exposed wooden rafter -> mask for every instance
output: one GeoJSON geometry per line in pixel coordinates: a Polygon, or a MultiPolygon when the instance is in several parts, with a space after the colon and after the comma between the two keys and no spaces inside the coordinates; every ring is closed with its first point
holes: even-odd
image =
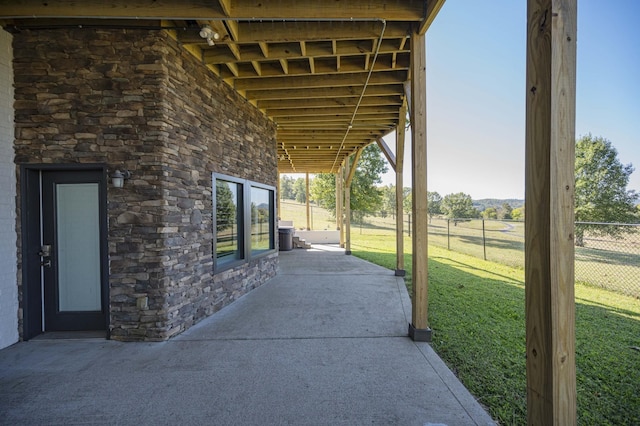
{"type": "Polygon", "coordinates": [[[432,21],[444,0],[392,0],[342,1],[336,6],[336,0],[317,0],[310,2],[295,0],[275,0],[265,3],[252,0],[102,0],[98,2],[79,2],[68,0],[24,0],[20,1],[0,0],[0,23],[21,28],[77,27],[80,19],[84,27],[135,28],[164,29],[209,69],[272,119],[278,126],[279,172],[310,172],[331,171],[334,164],[344,164],[347,157],[390,132],[403,120],[399,115],[410,66],[410,33],[432,21]],[[219,36],[209,42],[199,35],[204,25],[210,26],[219,36]]]}

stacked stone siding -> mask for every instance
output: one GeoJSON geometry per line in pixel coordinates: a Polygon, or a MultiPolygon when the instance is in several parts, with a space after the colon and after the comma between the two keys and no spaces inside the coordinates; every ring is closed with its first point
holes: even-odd
{"type": "Polygon", "coordinates": [[[126,169],[132,171],[132,177],[121,190],[108,185],[109,304],[111,337],[122,340],[164,340],[184,330],[274,275],[277,264],[276,252],[217,275],[213,275],[212,172],[220,172],[276,186],[277,179],[275,126],[256,109],[189,55],[166,32],[154,30],[130,30],[60,29],[22,32],[14,36],[15,60],[16,164],[105,164],[109,171],[126,169]]]}

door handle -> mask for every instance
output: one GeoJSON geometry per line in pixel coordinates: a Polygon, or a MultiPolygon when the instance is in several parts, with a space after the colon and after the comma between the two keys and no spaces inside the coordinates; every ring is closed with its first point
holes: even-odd
{"type": "Polygon", "coordinates": [[[51,255],[51,250],[52,246],[50,245],[42,245],[40,250],[38,253],[39,256],[44,257],[50,257],[51,255]]]}
{"type": "Polygon", "coordinates": [[[50,259],[46,259],[46,260],[41,261],[41,266],[44,267],[51,267],[52,263],[50,259]]]}

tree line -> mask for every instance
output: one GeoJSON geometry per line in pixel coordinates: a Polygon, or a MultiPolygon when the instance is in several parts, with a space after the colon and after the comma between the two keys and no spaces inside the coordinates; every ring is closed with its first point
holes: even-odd
{"type": "MultiPolygon", "coordinates": [[[[624,165],[619,161],[617,151],[609,140],[589,134],[576,140],[575,183],[575,220],[579,222],[622,223],[640,223],[640,194],[627,188],[630,176],[634,170],[632,164],[624,165]]],[[[356,169],[351,188],[351,211],[354,219],[361,219],[365,215],[396,216],[396,190],[394,185],[380,186],[382,174],[387,172],[386,162],[378,146],[373,143],[364,150],[356,169]]],[[[491,206],[480,210],[474,206],[471,196],[462,192],[449,194],[443,197],[437,192],[427,192],[429,218],[439,215],[452,219],[472,219],[476,218],[512,220],[525,220],[525,205],[513,208],[507,201],[496,207],[491,206]]],[[[317,174],[310,183],[310,197],[316,203],[336,215],[335,174],[317,174]]],[[[280,198],[306,202],[306,184],[304,178],[294,178],[284,175],[280,182],[280,198]]],[[[585,231],[616,236],[623,232],[621,228],[585,225],[576,230],[576,243],[581,246],[585,231]]],[[[403,188],[403,210],[410,214],[412,192],[410,188],[403,188]]]]}

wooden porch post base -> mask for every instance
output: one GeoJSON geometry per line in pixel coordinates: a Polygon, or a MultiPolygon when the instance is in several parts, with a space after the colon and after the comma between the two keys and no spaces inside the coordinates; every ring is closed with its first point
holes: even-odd
{"type": "Polygon", "coordinates": [[[345,250],[345,255],[350,255],[352,254],[351,250],[345,250]]]}
{"type": "Polygon", "coordinates": [[[430,328],[422,329],[416,329],[410,322],[408,332],[409,336],[413,341],[424,342],[432,342],[432,331],[430,328]]]}

